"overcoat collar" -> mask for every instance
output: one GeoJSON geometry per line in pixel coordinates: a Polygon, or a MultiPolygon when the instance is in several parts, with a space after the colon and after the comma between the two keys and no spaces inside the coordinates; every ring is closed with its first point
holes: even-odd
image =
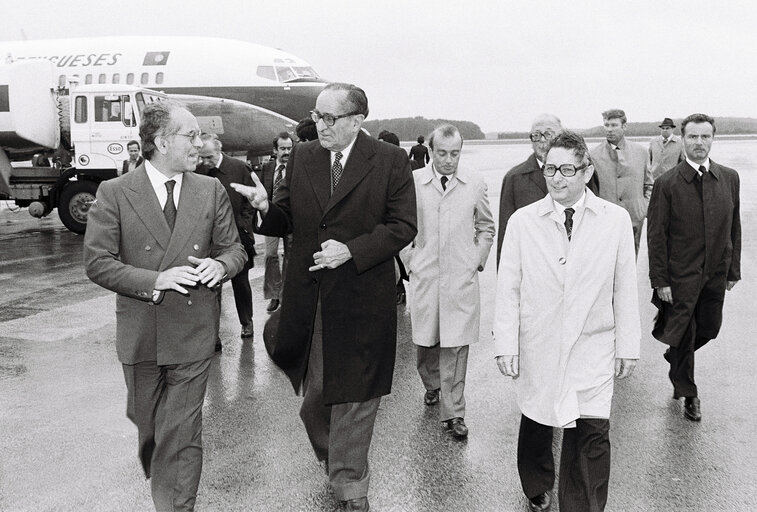
{"type": "MultiPolygon", "coordinates": [[[[691,183],[698,174],[698,170],[692,167],[688,162],[684,161],[684,165],[678,171],[687,183],[691,183]]],[[[719,176],[720,172],[719,167],[715,162],[710,159],[710,166],[708,171],[717,181],[721,177],[719,176]]]]}
{"type": "MultiPolygon", "coordinates": [[[[419,182],[423,185],[431,184],[438,190],[440,194],[444,194],[444,191],[439,180],[435,180],[435,173],[432,165],[428,165],[414,172],[419,173],[419,182]]],[[[467,169],[459,166],[455,174],[455,178],[462,183],[469,183],[472,179],[471,172],[467,169]]],[[[451,191],[451,188],[447,189],[451,191]]]]}
{"type": "Polygon", "coordinates": [[[528,169],[527,173],[530,181],[536,185],[540,190],[546,194],[548,192],[545,179],[542,173],[542,169],[538,162],[538,160],[535,153],[532,153],[530,157],[527,159],[527,163],[528,169]]]}
{"type": "MultiPolygon", "coordinates": [[[[600,202],[594,193],[586,186],[585,193],[586,195],[584,205],[585,210],[590,210],[598,214],[601,207],[600,202]]],[[[555,212],[554,204],[551,196],[548,194],[538,202],[537,212],[539,216],[544,216],[555,212]]]]}

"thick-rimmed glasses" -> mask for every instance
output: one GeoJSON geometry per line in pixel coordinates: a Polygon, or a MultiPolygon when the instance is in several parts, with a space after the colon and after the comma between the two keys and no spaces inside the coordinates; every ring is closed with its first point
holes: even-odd
{"type": "Polygon", "coordinates": [[[192,131],[188,133],[180,133],[178,132],[171,135],[177,135],[187,137],[193,142],[198,139],[201,143],[201,138],[202,132],[200,131],[192,131]]]}
{"type": "Polygon", "coordinates": [[[588,165],[588,164],[577,167],[572,164],[563,164],[559,166],[552,164],[545,164],[543,168],[543,175],[546,177],[554,177],[558,170],[565,177],[572,177],[576,175],[578,171],[585,169],[588,165]]]}
{"type": "Polygon", "coordinates": [[[335,115],[328,113],[322,113],[317,110],[312,110],[314,111],[310,111],[311,119],[316,123],[322,119],[327,126],[330,127],[334,125],[337,120],[354,115],[360,114],[360,112],[352,112],[340,115],[335,115]]]}
{"type": "Polygon", "coordinates": [[[554,132],[548,130],[544,132],[535,131],[530,133],[529,137],[532,142],[539,142],[543,137],[545,141],[551,141],[555,136],[554,132]]]}

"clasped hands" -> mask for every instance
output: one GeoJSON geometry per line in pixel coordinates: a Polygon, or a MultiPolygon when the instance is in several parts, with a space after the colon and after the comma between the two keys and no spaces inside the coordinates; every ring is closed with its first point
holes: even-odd
{"type": "Polygon", "coordinates": [[[220,262],[211,258],[197,258],[193,256],[188,256],[188,260],[193,266],[186,265],[184,266],[173,267],[160,272],[154,286],[154,290],[160,291],[167,290],[174,290],[185,295],[190,294],[184,286],[192,287],[200,283],[205,285],[211,288],[220,283],[226,273],[224,265],[220,262]]]}
{"type": "MultiPolygon", "coordinates": [[[[505,376],[509,376],[516,380],[519,376],[519,356],[497,356],[496,361],[500,371],[505,376]]],[[[623,379],[631,375],[637,363],[637,359],[633,359],[615,358],[615,377],[619,379],[623,379]]]]}

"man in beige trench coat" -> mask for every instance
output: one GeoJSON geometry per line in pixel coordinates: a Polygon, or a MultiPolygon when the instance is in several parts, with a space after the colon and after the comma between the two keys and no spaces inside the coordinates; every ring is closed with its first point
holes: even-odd
{"type": "Polygon", "coordinates": [[[640,352],[640,327],[633,233],[629,214],[622,208],[599,198],[586,188],[593,170],[583,138],[571,132],[564,132],[553,140],[543,169],[549,194],[537,202],[517,210],[507,224],[498,276],[494,327],[497,364],[504,375],[516,378],[517,400],[522,413],[518,444],[518,471],[531,511],[549,511],[555,476],[552,448],[552,427],[564,428],[559,485],[559,507],[561,512],[595,512],[603,510],[607,499],[610,464],[609,417],[613,392],[613,379],[630,376],[640,352]]]}
{"type": "Polygon", "coordinates": [[[424,401],[428,406],[441,402],[440,418],[448,431],[458,440],[467,437],[468,429],[464,422],[465,410],[464,392],[469,344],[478,340],[480,320],[480,299],[478,273],[483,270],[494,240],[495,228],[488,201],[486,183],[474,172],[458,167],[463,141],[458,129],[451,125],[441,125],[433,131],[429,140],[433,165],[414,171],[418,217],[418,233],[414,242],[402,253],[408,264],[412,297],[410,306],[413,340],[417,347],[417,367],[426,391],[424,401]]]}

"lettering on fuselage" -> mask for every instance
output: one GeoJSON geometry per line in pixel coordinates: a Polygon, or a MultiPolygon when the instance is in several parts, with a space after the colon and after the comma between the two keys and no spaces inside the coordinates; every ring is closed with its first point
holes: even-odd
{"type": "Polygon", "coordinates": [[[25,57],[15,57],[16,60],[25,60],[46,59],[54,63],[58,67],[75,67],[98,66],[112,66],[117,64],[123,53],[102,53],[96,54],[92,54],[60,55],[25,57]]]}

